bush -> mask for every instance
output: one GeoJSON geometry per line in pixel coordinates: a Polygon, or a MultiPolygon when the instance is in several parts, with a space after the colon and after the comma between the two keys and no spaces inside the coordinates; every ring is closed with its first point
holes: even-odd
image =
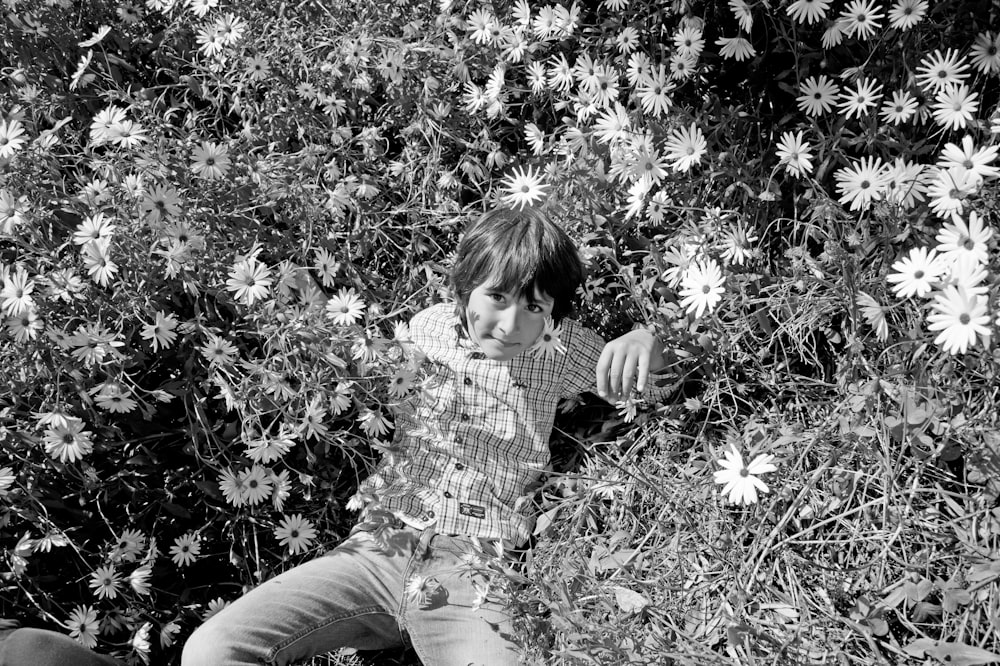
{"type": "Polygon", "coordinates": [[[712,663],[729,659],[813,663],[934,658],[986,664],[1000,648],[988,614],[997,602],[997,471],[995,249],[998,39],[987,2],[710,2],[492,3],[233,3],[206,0],[76,4],[9,1],[2,41],[9,58],[0,87],[0,302],[5,319],[0,357],[0,524],[4,529],[3,614],[62,628],[82,642],[139,662],[173,663],[188,632],[248,587],[336,544],[350,526],[349,500],[391,436],[393,415],[420,384],[401,351],[409,316],[446,296],[450,253],[465,220],[491,205],[538,205],[566,226],[589,264],[582,319],[609,337],[646,322],[668,340],[668,383],[677,399],[658,407],[627,402],[610,411],[585,400],[562,418],[554,444],[558,466],[537,495],[541,515],[533,557],[498,574],[495,588],[525,612],[521,629],[533,663],[712,663]],[[769,494],[718,493],[712,476],[722,455],[735,474],[768,475],[769,494]]]}

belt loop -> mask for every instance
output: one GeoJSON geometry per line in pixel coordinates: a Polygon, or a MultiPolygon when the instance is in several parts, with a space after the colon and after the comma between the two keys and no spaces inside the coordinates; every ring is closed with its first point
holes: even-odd
{"type": "Polygon", "coordinates": [[[420,559],[426,559],[429,555],[429,551],[430,543],[436,533],[433,525],[422,529],[419,535],[418,542],[414,550],[414,555],[420,559]]]}

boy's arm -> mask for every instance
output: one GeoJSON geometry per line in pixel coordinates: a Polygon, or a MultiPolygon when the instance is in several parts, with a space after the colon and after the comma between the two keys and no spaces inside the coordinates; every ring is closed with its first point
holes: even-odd
{"type": "Polygon", "coordinates": [[[596,380],[598,395],[608,401],[614,403],[630,395],[633,388],[640,393],[646,390],[650,373],[656,373],[664,367],[662,342],[651,332],[644,328],[638,328],[607,343],[604,347],[596,367],[596,380]]]}

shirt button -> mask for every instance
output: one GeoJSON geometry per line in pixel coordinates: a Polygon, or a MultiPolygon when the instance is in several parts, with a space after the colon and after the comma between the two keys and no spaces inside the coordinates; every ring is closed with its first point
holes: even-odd
{"type": "Polygon", "coordinates": [[[461,463],[455,463],[454,467],[456,471],[460,471],[464,470],[464,465],[461,463]]]}
{"type": "Polygon", "coordinates": [[[432,519],[436,516],[433,510],[428,510],[425,515],[428,519],[432,519]]]}
{"type": "Polygon", "coordinates": [[[467,386],[471,386],[473,382],[473,381],[470,377],[466,376],[464,379],[464,384],[467,386]]]}
{"type": "Polygon", "coordinates": [[[471,358],[475,360],[481,360],[485,358],[485,356],[483,352],[478,351],[471,353],[471,358]]]}
{"type": "Polygon", "coordinates": [[[452,498],[452,494],[450,492],[446,491],[443,494],[444,497],[450,499],[452,498]]]}
{"type": "Polygon", "coordinates": [[[461,416],[461,420],[464,421],[468,421],[470,418],[469,414],[465,413],[462,413],[461,416]]]}
{"type": "Polygon", "coordinates": [[[456,436],[454,442],[459,445],[463,444],[464,441],[462,437],[460,436],[456,436]]]}

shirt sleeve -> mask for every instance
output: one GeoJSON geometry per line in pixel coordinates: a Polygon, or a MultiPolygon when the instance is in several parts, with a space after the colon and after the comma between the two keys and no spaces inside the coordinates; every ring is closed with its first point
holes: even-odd
{"type": "MultiPolygon", "coordinates": [[[[561,398],[572,398],[586,391],[597,395],[596,368],[606,343],[600,335],[573,320],[564,320],[562,324],[563,330],[563,340],[566,350],[563,372],[564,379],[561,398]]],[[[670,373],[650,372],[647,378],[646,386],[641,395],[642,399],[649,403],[663,402],[673,391],[673,386],[656,386],[659,382],[670,377],[670,373]]]]}

